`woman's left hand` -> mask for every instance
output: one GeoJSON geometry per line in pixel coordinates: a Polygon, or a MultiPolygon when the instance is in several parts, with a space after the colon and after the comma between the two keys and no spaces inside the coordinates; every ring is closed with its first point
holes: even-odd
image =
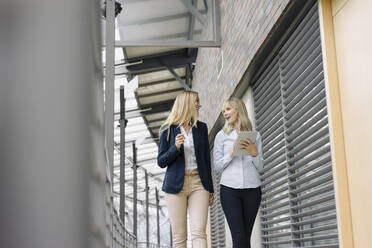
{"type": "Polygon", "coordinates": [[[243,150],[247,151],[252,157],[256,157],[258,155],[257,146],[255,142],[253,143],[251,143],[248,139],[240,143],[240,149],[243,150]]]}
{"type": "Polygon", "coordinates": [[[210,193],[209,200],[209,206],[211,206],[213,204],[214,200],[214,194],[212,193],[210,193]]]}

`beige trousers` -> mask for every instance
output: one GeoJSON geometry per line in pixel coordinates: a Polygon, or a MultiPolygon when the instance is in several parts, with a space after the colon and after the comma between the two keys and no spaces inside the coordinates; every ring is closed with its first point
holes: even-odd
{"type": "Polygon", "coordinates": [[[166,193],[165,198],[172,227],[173,243],[173,248],[186,248],[187,234],[187,208],[189,211],[190,230],[192,239],[192,248],[207,248],[206,227],[209,203],[209,192],[205,190],[197,173],[194,172],[189,174],[185,173],[184,185],[181,191],[177,194],[172,194],[166,193]]]}

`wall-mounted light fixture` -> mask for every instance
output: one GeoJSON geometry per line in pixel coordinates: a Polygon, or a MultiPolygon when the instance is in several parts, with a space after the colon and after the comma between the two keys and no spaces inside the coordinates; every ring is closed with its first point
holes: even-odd
{"type": "MultiPolygon", "coordinates": [[[[117,15],[121,13],[122,9],[123,9],[121,3],[116,1],[115,2],[115,17],[117,17],[117,15]]],[[[105,19],[106,17],[106,0],[104,3],[104,6],[102,10],[102,14],[105,19]]]]}

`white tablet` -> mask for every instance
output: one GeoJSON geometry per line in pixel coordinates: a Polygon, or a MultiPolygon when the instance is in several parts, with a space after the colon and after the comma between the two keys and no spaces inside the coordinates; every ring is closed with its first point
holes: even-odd
{"type": "Polygon", "coordinates": [[[248,139],[251,143],[254,143],[256,140],[257,132],[255,131],[243,131],[239,133],[237,139],[236,146],[234,147],[233,156],[246,155],[250,155],[247,151],[239,149],[241,143],[246,140],[248,139]]]}

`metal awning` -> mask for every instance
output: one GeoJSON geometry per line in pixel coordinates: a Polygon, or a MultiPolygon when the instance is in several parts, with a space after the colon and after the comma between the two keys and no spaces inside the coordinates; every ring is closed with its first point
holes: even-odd
{"type": "MultiPolygon", "coordinates": [[[[139,47],[165,47],[161,52],[168,51],[166,47],[204,47],[208,46],[217,48],[220,44],[219,19],[219,7],[216,0],[125,0],[120,0],[123,5],[123,10],[122,14],[118,16],[118,27],[121,39],[116,41],[116,46],[127,47],[132,47],[127,52],[128,57],[148,55],[147,50],[139,47]]],[[[151,53],[159,53],[159,50],[151,53]]]]}

